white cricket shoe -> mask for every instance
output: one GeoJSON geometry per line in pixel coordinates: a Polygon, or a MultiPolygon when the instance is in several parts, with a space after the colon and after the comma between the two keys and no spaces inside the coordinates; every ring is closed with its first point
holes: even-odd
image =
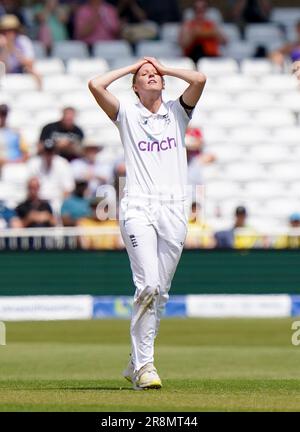
{"type": "Polygon", "coordinates": [[[156,369],[152,363],[148,363],[139,370],[133,377],[133,386],[134,390],[156,389],[160,389],[162,387],[162,383],[156,369]]]}

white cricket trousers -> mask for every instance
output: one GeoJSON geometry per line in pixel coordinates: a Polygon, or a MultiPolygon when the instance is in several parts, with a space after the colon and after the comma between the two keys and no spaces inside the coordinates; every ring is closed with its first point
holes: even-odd
{"type": "Polygon", "coordinates": [[[141,198],[132,198],[124,197],[121,203],[120,229],[129,257],[135,287],[135,291],[130,329],[132,349],[131,355],[135,371],[137,371],[146,364],[154,362],[154,341],[158,331],[161,317],[169,297],[169,291],[174,274],[182,252],[187,230],[187,209],[185,201],[163,201],[141,198]]]}

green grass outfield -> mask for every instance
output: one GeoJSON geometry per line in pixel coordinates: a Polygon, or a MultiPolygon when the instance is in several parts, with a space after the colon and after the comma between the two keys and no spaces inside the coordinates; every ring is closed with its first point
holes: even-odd
{"type": "Polygon", "coordinates": [[[127,362],[129,342],[128,332],[129,322],[125,320],[110,320],[7,323],[7,346],[0,346],[0,411],[7,411],[255,411],[300,411],[300,348],[291,344],[291,319],[164,319],[161,326],[161,332],[156,345],[156,363],[164,385],[162,390],[134,392],[120,374],[127,362]]]}

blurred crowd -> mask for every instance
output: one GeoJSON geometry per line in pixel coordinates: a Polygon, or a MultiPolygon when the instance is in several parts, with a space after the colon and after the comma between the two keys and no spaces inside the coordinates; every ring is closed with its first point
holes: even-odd
{"type": "MultiPolygon", "coordinates": [[[[31,39],[40,41],[46,49],[47,54],[51,55],[53,43],[70,39],[85,42],[92,55],[93,45],[97,42],[124,39],[130,43],[134,55],[137,42],[147,39],[154,40],[159,40],[161,36],[161,26],[166,23],[179,23],[181,27],[179,32],[178,43],[184,55],[189,57],[196,62],[202,57],[217,57],[222,55],[221,46],[228,44],[228,38],[217,23],[208,16],[208,8],[214,5],[206,0],[195,0],[191,8],[182,11],[179,4],[178,0],[110,0],[62,1],[57,0],[33,1],[31,7],[21,8],[22,2],[15,0],[0,0],[0,61],[5,63],[7,73],[32,73],[42,86],[41,79],[34,67],[34,51],[31,39]]],[[[245,36],[245,28],[247,24],[258,23],[271,23],[272,2],[268,0],[227,0],[227,6],[229,11],[226,21],[236,23],[243,39],[245,36]]],[[[269,57],[277,66],[282,66],[285,56],[293,60],[300,59],[300,21],[295,27],[295,36],[293,40],[274,50],[269,51],[262,41],[257,47],[254,57],[269,57]]],[[[284,34],[286,29],[278,24],[284,34]]]]}
{"type": "MultiPolygon", "coordinates": [[[[182,23],[178,41],[184,55],[196,62],[202,57],[217,57],[222,55],[220,47],[228,43],[227,37],[222,32],[217,23],[207,17],[208,1],[196,0],[190,10],[190,17],[181,10],[177,0],[110,0],[65,1],[51,0],[32,2],[31,8],[22,8],[21,2],[16,0],[1,0],[0,5],[0,61],[4,63],[7,73],[31,73],[42,88],[42,81],[34,66],[33,39],[41,41],[50,57],[54,42],[71,39],[85,42],[92,53],[94,42],[119,39],[125,39],[131,44],[134,55],[135,45],[139,40],[148,39],[158,40],[160,36],[160,26],[165,23],[182,23]]],[[[0,228],[25,228],[62,226],[95,228],[100,227],[114,228],[118,226],[117,220],[98,217],[100,212],[106,212],[96,192],[100,185],[113,185],[118,194],[120,181],[126,174],[123,158],[118,158],[112,163],[108,163],[103,155],[103,147],[96,137],[92,140],[85,137],[84,132],[76,123],[76,110],[71,106],[64,108],[60,119],[43,127],[39,139],[36,155],[30,156],[21,132],[10,128],[7,121],[11,107],[3,103],[0,107],[0,177],[7,167],[21,163],[26,165],[27,175],[27,197],[13,209],[0,200],[0,228]]],[[[247,208],[240,206],[233,210],[232,226],[225,230],[214,232],[205,222],[200,202],[192,196],[189,224],[190,228],[186,243],[187,248],[203,248],[300,247],[300,236],[286,236],[278,239],[272,244],[247,224],[247,208]],[[239,235],[239,229],[243,229],[243,235],[239,235]]],[[[215,156],[205,150],[205,140],[199,128],[188,128],[186,135],[189,185],[204,185],[203,171],[206,165],[215,163],[215,156]]],[[[231,13],[230,19],[237,24],[242,36],[246,24],[270,22],[272,3],[268,0],[228,0],[231,13]]],[[[282,65],[285,55],[296,61],[300,56],[300,21],[296,26],[296,39],[272,52],[267,52],[262,45],[256,52],[257,57],[267,56],[278,65],[282,65]]],[[[107,235],[101,239],[91,236],[85,238],[85,247],[114,248],[123,247],[122,241],[116,235],[107,235]]],[[[294,213],[287,222],[287,228],[300,227],[300,214],[294,213]]],[[[295,70],[300,78],[297,66],[295,70]]]]}

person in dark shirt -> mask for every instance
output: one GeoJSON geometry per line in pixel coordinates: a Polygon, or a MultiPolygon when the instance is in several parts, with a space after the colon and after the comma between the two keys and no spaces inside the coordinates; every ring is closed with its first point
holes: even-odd
{"type": "Polygon", "coordinates": [[[181,14],[180,9],[178,4],[178,0],[150,0],[152,1],[146,0],[139,0],[138,3],[140,7],[144,10],[147,16],[147,19],[156,22],[157,24],[161,24],[171,22],[181,22],[181,14]]]}
{"type": "Polygon", "coordinates": [[[55,220],[52,209],[50,205],[47,200],[43,200],[39,198],[40,184],[38,178],[34,177],[29,180],[27,185],[28,193],[26,200],[17,206],[15,210],[17,215],[21,221],[23,228],[32,227],[50,227],[55,226],[55,220]]]}
{"type": "Polygon", "coordinates": [[[63,113],[62,117],[59,121],[45,125],[41,131],[39,148],[40,152],[43,147],[43,142],[48,139],[54,140],[56,144],[57,153],[61,156],[70,161],[81,155],[81,144],[84,134],[81,128],[75,124],[76,110],[71,107],[67,107],[63,109],[63,113]]]}

